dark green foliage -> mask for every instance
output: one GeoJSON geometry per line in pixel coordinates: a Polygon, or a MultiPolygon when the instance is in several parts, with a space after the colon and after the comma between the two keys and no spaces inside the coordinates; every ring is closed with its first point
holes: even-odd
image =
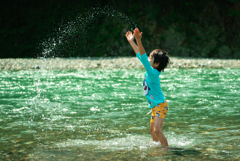
{"type": "Polygon", "coordinates": [[[17,57],[37,57],[41,56],[50,57],[65,57],[106,56],[126,56],[135,55],[125,38],[126,31],[133,29],[137,26],[143,33],[143,43],[147,53],[156,48],[161,48],[169,52],[170,55],[175,56],[207,57],[224,58],[240,58],[240,4],[239,0],[226,0],[222,1],[214,0],[204,0],[200,1],[192,0],[145,1],[141,2],[137,1],[117,1],[113,0],[105,1],[87,1],[73,0],[69,1],[59,0],[44,0],[40,1],[20,0],[11,0],[7,1],[1,1],[0,8],[1,13],[0,22],[0,58],[17,57]]]}

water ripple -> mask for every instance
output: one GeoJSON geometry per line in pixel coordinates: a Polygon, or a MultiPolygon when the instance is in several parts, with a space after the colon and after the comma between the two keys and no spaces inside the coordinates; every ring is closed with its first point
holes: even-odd
{"type": "MultiPolygon", "coordinates": [[[[46,145],[63,146],[75,144],[81,144],[109,149],[134,149],[135,146],[142,150],[143,147],[150,148],[152,144],[149,132],[149,127],[150,115],[146,115],[149,110],[148,104],[142,90],[142,85],[144,70],[91,70],[57,71],[40,70],[36,71],[0,71],[0,128],[3,129],[0,133],[0,142],[8,146],[0,147],[0,151],[12,146],[12,142],[16,142],[16,138],[23,141],[25,146],[32,146],[32,144],[39,143],[46,145]]],[[[212,151],[222,152],[221,147],[227,147],[230,145],[237,150],[230,150],[233,156],[237,154],[238,146],[240,143],[236,138],[240,133],[239,128],[240,120],[239,122],[240,102],[239,96],[240,90],[240,71],[236,69],[167,69],[161,76],[161,86],[164,94],[168,101],[169,107],[169,111],[165,121],[163,129],[166,135],[169,139],[169,144],[176,147],[190,147],[196,149],[201,149],[210,155],[212,151]]]]}

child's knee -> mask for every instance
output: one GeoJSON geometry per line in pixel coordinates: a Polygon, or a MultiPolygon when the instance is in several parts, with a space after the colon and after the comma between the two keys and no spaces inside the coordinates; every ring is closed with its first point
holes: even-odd
{"type": "Polygon", "coordinates": [[[155,127],[154,132],[155,133],[162,133],[162,129],[156,129],[155,127]]]}
{"type": "Polygon", "coordinates": [[[150,129],[150,134],[155,134],[154,129],[150,129]]]}

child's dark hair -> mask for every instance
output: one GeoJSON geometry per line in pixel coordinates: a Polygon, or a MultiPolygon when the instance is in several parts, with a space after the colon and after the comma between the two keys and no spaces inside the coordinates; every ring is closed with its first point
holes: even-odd
{"type": "Polygon", "coordinates": [[[161,72],[161,71],[164,72],[164,68],[166,68],[170,61],[169,57],[168,56],[166,51],[160,49],[156,49],[152,51],[154,58],[154,63],[159,63],[159,67],[156,69],[161,72]]]}

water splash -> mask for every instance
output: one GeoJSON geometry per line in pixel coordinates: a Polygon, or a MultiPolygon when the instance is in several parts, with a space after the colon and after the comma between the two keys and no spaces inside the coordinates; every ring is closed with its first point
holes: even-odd
{"type": "MultiPolygon", "coordinates": [[[[39,45],[43,51],[40,55],[44,57],[65,56],[63,55],[76,56],[76,52],[86,53],[86,57],[89,50],[90,46],[94,37],[97,33],[99,29],[98,29],[100,22],[103,18],[107,18],[108,21],[112,21],[115,20],[120,21],[122,25],[126,28],[133,30],[137,27],[137,24],[133,22],[133,20],[123,13],[119,11],[115,8],[111,6],[107,6],[101,7],[100,5],[96,5],[96,6],[89,9],[85,12],[83,14],[79,14],[75,19],[70,21],[62,20],[62,22],[49,37],[49,39],[44,41],[39,45]]],[[[91,50],[93,50],[92,48],[91,46],[91,50]]]]}
{"type": "MultiPolygon", "coordinates": [[[[155,148],[162,147],[160,143],[161,142],[156,142],[151,140],[153,139],[148,135],[132,135],[128,134],[128,136],[119,138],[116,138],[108,140],[93,140],[69,139],[65,142],[57,143],[52,146],[57,146],[58,148],[63,147],[80,147],[85,146],[83,147],[90,146],[95,146],[95,149],[99,149],[118,150],[122,150],[126,149],[130,150],[135,149],[140,149],[138,150],[149,148],[155,148]]],[[[168,136],[169,138],[170,147],[173,148],[178,147],[178,148],[182,147],[186,148],[190,148],[193,146],[197,146],[195,145],[200,144],[193,139],[175,135],[174,137],[168,136]]]]}

